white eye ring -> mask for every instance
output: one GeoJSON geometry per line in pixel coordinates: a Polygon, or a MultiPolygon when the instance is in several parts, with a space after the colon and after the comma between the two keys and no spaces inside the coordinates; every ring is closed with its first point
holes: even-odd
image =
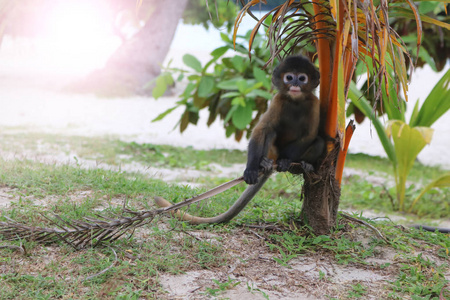
{"type": "Polygon", "coordinates": [[[304,83],[302,84],[306,84],[308,81],[308,75],[304,73],[300,73],[299,75],[298,73],[298,78],[299,82],[304,83]]]}
{"type": "Polygon", "coordinates": [[[285,75],[284,73],[283,79],[284,83],[287,83],[293,81],[296,77],[297,76],[292,73],[286,73],[285,75]]]}

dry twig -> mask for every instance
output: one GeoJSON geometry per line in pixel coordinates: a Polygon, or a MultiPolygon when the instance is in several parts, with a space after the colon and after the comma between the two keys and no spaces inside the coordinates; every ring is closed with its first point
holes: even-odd
{"type": "Polygon", "coordinates": [[[107,248],[111,249],[114,254],[115,258],[114,262],[109,266],[103,270],[98,273],[95,274],[87,277],[83,280],[85,281],[89,280],[106,272],[111,269],[118,260],[116,251],[113,248],[109,247],[107,248]]]}
{"type": "Polygon", "coordinates": [[[360,219],[355,218],[348,215],[344,213],[340,212],[340,215],[350,220],[364,225],[368,227],[373,231],[383,240],[387,243],[389,243],[389,242],[386,237],[383,236],[379,230],[370,224],[360,219]]]}
{"type": "Polygon", "coordinates": [[[14,245],[0,245],[0,249],[3,248],[16,249],[21,251],[23,255],[27,255],[25,247],[22,245],[18,246],[14,245]]]}

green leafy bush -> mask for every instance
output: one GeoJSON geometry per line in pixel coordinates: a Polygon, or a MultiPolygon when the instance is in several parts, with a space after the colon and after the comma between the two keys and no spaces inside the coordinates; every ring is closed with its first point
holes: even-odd
{"type": "Polygon", "coordinates": [[[152,92],[153,97],[157,98],[161,97],[169,86],[176,82],[188,82],[184,90],[175,106],[160,114],[154,121],[160,120],[177,108],[184,107],[184,111],[179,121],[180,131],[183,132],[189,124],[197,124],[199,117],[200,109],[208,109],[209,113],[207,123],[208,127],[219,117],[223,122],[227,138],[234,134],[235,139],[239,141],[245,133],[248,138],[252,129],[267,108],[267,102],[272,96],[271,79],[269,75],[272,70],[272,65],[263,70],[263,68],[270,55],[262,36],[258,36],[253,43],[253,56],[251,60],[247,55],[249,49],[245,47],[250,35],[250,31],[244,36],[238,36],[235,49],[230,37],[221,32],[221,37],[225,45],[210,52],[211,58],[204,66],[194,55],[187,54],[183,56],[183,61],[187,68],[186,69],[166,67],[164,71],[156,80],[156,85],[152,92]],[[229,57],[228,50],[236,50],[235,54],[229,57]]]}
{"type": "Polygon", "coordinates": [[[183,13],[183,23],[188,24],[200,24],[206,29],[210,28],[210,26],[218,27],[225,26],[229,32],[234,23],[238,9],[237,5],[231,1],[202,0],[189,0],[189,1],[183,13]]]}

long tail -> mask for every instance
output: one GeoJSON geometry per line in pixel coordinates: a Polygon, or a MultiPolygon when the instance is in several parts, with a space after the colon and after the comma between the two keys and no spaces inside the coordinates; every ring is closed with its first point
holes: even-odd
{"type": "MultiPolygon", "coordinates": [[[[253,198],[256,194],[261,188],[267,180],[270,177],[271,173],[261,175],[258,181],[255,185],[249,185],[239,198],[235,202],[227,211],[221,214],[214,217],[205,218],[191,215],[187,213],[178,211],[171,212],[171,214],[181,220],[186,221],[194,225],[209,223],[221,223],[228,222],[241,212],[245,207],[253,198]]],[[[158,196],[154,198],[155,204],[161,207],[168,207],[173,204],[161,197],[158,196]]]]}

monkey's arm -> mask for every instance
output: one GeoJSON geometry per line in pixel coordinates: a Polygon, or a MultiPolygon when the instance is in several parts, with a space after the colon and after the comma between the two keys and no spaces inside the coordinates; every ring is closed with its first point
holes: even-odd
{"type": "MultiPolygon", "coordinates": [[[[270,172],[263,173],[259,178],[258,182],[253,185],[249,185],[246,189],[234,204],[225,212],[221,214],[214,217],[206,218],[191,215],[180,211],[172,212],[172,215],[180,219],[181,220],[186,221],[193,225],[203,224],[208,223],[222,223],[227,222],[234,218],[238,214],[242,211],[242,210],[256,194],[264,184],[271,174],[272,172],[270,169],[270,172]]],[[[161,207],[167,207],[172,205],[170,202],[161,197],[155,197],[154,199],[156,204],[161,207]]]]}
{"type": "Polygon", "coordinates": [[[268,126],[264,128],[255,128],[249,143],[248,150],[248,155],[246,168],[244,172],[244,179],[247,184],[253,184],[257,183],[258,179],[258,175],[261,167],[264,172],[269,171],[266,169],[270,168],[269,161],[267,157],[270,149],[276,136],[276,132],[272,130],[271,126],[268,126]]]}

